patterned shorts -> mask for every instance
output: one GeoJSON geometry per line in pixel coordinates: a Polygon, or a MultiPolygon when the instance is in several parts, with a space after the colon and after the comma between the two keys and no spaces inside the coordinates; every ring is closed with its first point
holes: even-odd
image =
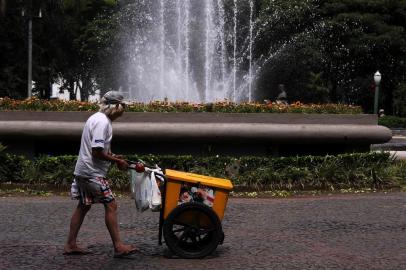
{"type": "Polygon", "coordinates": [[[74,181],[71,187],[71,195],[72,199],[76,199],[80,201],[80,204],[85,205],[90,205],[96,203],[109,203],[114,200],[113,194],[109,186],[107,179],[101,177],[91,178],[93,179],[88,178],[84,178],[76,176],[74,181]]]}

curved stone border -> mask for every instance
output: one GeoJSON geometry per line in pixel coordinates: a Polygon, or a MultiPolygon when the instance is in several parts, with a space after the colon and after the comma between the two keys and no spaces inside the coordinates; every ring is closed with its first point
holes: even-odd
{"type": "MultiPolygon", "coordinates": [[[[145,146],[150,150],[154,143],[159,146],[187,152],[187,147],[210,147],[215,144],[219,151],[237,150],[250,151],[251,144],[263,149],[270,148],[279,150],[280,146],[301,149],[300,145],[322,145],[321,150],[327,145],[332,145],[336,150],[347,151],[354,149],[362,149],[367,150],[371,144],[385,143],[391,139],[392,135],[391,130],[385,127],[377,125],[377,119],[376,115],[279,114],[257,113],[238,114],[228,113],[127,113],[114,124],[114,143],[125,151],[130,151],[130,145],[137,142],[146,142],[132,147],[138,150],[145,146]]],[[[59,142],[68,141],[78,145],[85,121],[94,112],[0,112],[0,142],[6,142],[12,145],[23,141],[22,152],[26,148],[44,148],[44,142],[50,147],[59,148],[59,142]],[[36,140],[43,145],[35,146],[36,140]]]]}
{"type": "MultiPolygon", "coordinates": [[[[312,114],[290,113],[210,113],[206,112],[202,113],[186,112],[169,113],[141,112],[137,113],[133,112],[127,112],[116,122],[149,122],[184,123],[257,123],[280,124],[342,124],[365,125],[377,125],[377,116],[364,114],[312,114]]],[[[85,122],[88,117],[95,112],[65,112],[33,111],[0,111],[0,121],[51,121],[74,122],[85,122]]]]}
{"type": "MultiPolygon", "coordinates": [[[[151,122],[139,123],[128,123],[119,122],[113,123],[115,140],[134,140],[147,141],[174,140],[203,141],[207,142],[214,141],[236,141],[245,142],[245,140],[254,140],[262,142],[288,142],[298,140],[308,143],[338,143],[359,142],[372,144],[385,142],[391,139],[391,131],[383,126],[366,125],[364,126],[344,124],[340,125],[320,124],[276,124],[254,123],[158,123],[151,122]]],[[[76,122],[38,121],[0,121],[0,136],[17,138],[27,136],[32,138],[39,137],[61,137],[73,139],[79,139],[81,135],[84,123],[76,122]]]]}

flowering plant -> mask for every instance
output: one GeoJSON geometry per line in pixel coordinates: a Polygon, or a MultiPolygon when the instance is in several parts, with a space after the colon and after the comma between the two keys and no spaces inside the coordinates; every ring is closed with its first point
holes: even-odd
{"type": "MultiPolygon", "coordinates": [[[[285,104],[274,102],[262,103],[254,102],[236,103],[225,100],[212,103],[198,103],[179,101],[175,102],[161,101],[154,101],[147,103],[133,102],[126,107],[126,111],[135,112],[210,112],[233,113],[317,113],[321,114],[325,113],[332,114],[359,114],[363,112],[360,106],[347,105],[343,104],[304,104],[298,101],[290,104],[285,104]]],[[[43,100],[36,97],[24,100],[16,100],[5,97],[0,99],[0,110],[5,111],[17,110],[38,111],[98,111],[98,104],[92,102],[52,100],[43,100]]]]}

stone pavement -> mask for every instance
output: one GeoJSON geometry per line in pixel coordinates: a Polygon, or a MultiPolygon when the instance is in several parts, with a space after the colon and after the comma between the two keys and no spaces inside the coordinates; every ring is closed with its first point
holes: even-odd
{"type": "Polygon", "coordinates": [[[371,150],[380,151],[387,151],[398,160],[406,160],[406,129],[392,129],[392,139],[389,141],[385,143],[381,144],[372,144],[371,146],[371,150]]]}
{"type": "Polygon", "coordinates": [[[94,205],[83,224],[79,239],[82,246],[87,246],[94,254],[83,256],[63,256],[62,249],[67,233],[70,216],[76,204],[67,197],[14,197],[0,198],[0,269],[194,269],[355,269],[406,269],[406,193],[375,193],[360,195],[340,195],[278,199],[230,199],[223,224],[223,228],[226,236],[224,244],[218,248],[214,255],[200,260],[169,259],[164,256],[167,250],[165,245],[161,246],[157,245],[158,223],[158,213],[145,212],[141,214],[137,213],[132,201],[127,198],[118,198],[121,234],[125,241],[138,245],[142,252],[133,259],[113,259],[111,243],[103,219],[103,206],[94,205]]]}

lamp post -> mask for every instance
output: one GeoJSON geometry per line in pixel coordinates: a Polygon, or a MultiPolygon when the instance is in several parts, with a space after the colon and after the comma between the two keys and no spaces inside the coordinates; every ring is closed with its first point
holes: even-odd
{"type": "Polygon", "coordinates": [[[381,79],[381,75],[379,71],[377,71],[374,75],[375,87],[375,91],[374,108],[374,114],[377,114],[378,112],[379,94],[379,87],[381,79]]]}
{"type": "Polygon", "coordinates": [[[33,16],[32,7],[32,1],[30,1],[28,6],[27,13],[24,8],[21,13],[22,17],[27,17],[28,23],[28,82],[27,97],[30,98],[32,97],[32,19],[35,18],[42,18],[42,13],[40,8],[39,11],[38,16],[33,16]]]}

